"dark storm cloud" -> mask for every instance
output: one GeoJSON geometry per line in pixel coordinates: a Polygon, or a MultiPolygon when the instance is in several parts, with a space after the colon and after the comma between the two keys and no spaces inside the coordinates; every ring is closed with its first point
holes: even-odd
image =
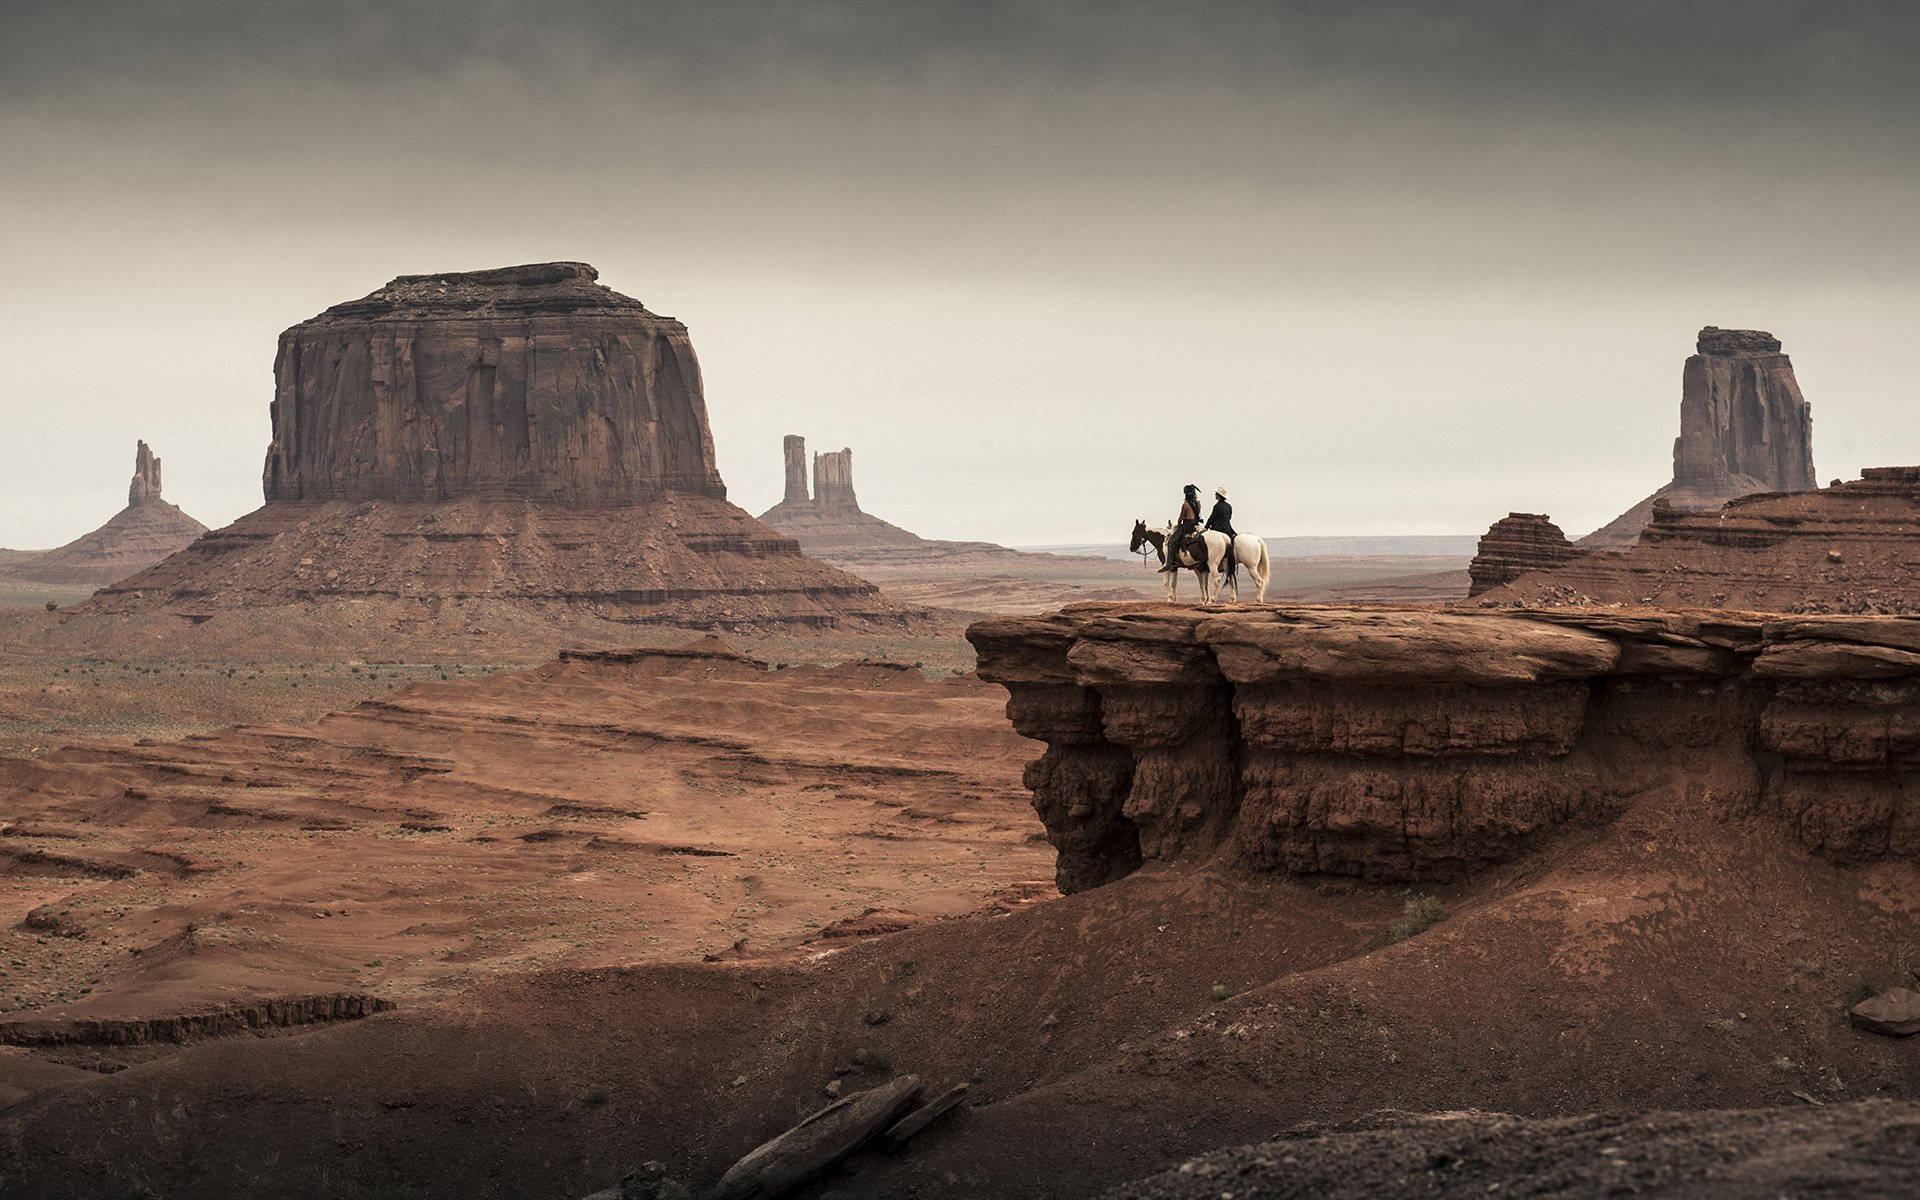
{"type": "Polygon", "coordinates": [[[1301,2],[1030,0],[720,2],[585,0],[383,2],[379,0],[218,0],[134,3],[33,2],[13,7],[4,46],[4,87],[14,96],[76,78],[127,77],[188,86],[208,72],[243,66],[362,80],[401,70],[433,76],[477,59],[540,73],[571,60],[588,67],[651,61],[669,63],[694,85],[715,86],[732,72],[778,67],[827,75],[845,71],[911,74],[933,60],[967,59],[991,67],[1099,76],[1118,71],[1165,79],[1196,71],[1224,72],[1253,87],[1308,75],[1486,101],[1577,103],[1628,110],[1668,104],[1857,106],[1907,103],[1920,96],[1920,5],[1856,0],[1615,0],[1605,3],[1556,3],[1537,0],[1305,0],[1301,2]]]}

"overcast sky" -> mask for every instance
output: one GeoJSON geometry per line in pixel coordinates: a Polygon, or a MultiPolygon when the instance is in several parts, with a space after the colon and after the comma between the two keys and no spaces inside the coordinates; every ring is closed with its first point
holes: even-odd
{"type": "Polygon", "coordinates": [[[1268,534],[1477,532],[1510,509],[1550,512],[1573,535],[1599,525],[1669,478],[1683,361],[1701,324],[1769,328],[1784,339],[1812,407],[1820,478],[1920,459],[1911,350],[1920,309],[1920,6],[1889,2],[1073,2],[298,2],[6,3],[0,12],[0,546],[53,546],[96,526],[122,504],[137,436],[166,460],[166,496],[213,526],[258,506],[277,332],[402,274],[572,258],[691,329],[730,495],[754,513],[780,498],[782,434],[854,449],[855,481],[866,509],[927,535],[1031,543],[1120,538],[1135,515],[1168,517],[1184,482],[1233,487],[1244,527],[1268,534]]]}

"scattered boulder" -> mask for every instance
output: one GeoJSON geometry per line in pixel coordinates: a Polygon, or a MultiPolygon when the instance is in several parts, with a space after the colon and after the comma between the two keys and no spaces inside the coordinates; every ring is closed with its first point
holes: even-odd
{"type": "Polygon", "coordinates": [[[1849,1010],[1849,1022],[1855,1027],[1866,1031],[1894,1037],[1903,1037],[1920,1034],[1920,992],[1902,987],[1887,990],[1860,1002],[1849,1010]]]}
{"type": "Polygon", "coordinates": [[[708,1194],[708,1200],[767,1200],[786,1195],[829,1170],[892,1126],[919,1100],[923,1089],[917,1076],[905,1075],[878,1087],[850,1094],[813,1114],[793,1128],[758,1147],[734,1164],[708,1194]]]}
{"type": "Polygon", "coordinates": [[[70,909],[57,907],[51,904],[42,904],[29,911],[23,921],[23,926],[38,933],[70,938],[84,937],[88,931],[86,926],[70,909]]]}

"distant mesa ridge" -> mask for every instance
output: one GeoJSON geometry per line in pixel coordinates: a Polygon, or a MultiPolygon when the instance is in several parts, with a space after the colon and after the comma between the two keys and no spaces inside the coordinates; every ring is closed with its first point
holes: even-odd
{"type": "MultiPolygon", "coordinates": [[[[1697,512],[1658,502],[1637,544],[1625,551],[1578,551],[1549,569],[1526,570],[1479,592],[1475,603],[1487,606],[1618,604],[1686,608],[1712,608],[1818,614],[1920,614],[1920,592],[1910,564],[1920,560],[1920,466],[1865,468],[1860,479],[1810,491],[1763,493],[1738,498],[1711,512],[1697,512]]],[[[1483,559],[1491,545],[1483,539],[1483,559]]]]}

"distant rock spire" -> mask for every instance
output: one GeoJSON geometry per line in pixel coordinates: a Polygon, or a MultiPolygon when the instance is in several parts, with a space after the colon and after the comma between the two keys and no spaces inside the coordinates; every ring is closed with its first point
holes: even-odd
{"type": "Polygon", "coordinates": [[[819,452],[814,455],[814,494],[816,502],[822,507],[844,507],[859,510],[851,478],[851,451],[849,447],[833,452],[819,452]]]}
{"type": "Polygon", "coordinates": [[[137,443],[135,470],[129,486],[128,505],[136,507],[162,498],[161,460],[153,454],[145,441],[140,439],[137,443]]]}
{"type": "Polygon", "coordinates": [[[785,500],[791,502],[805,502],[810,499],[805,452],[805,438],[800,435],[786,435],[783,444],[785,463],[785,500]]]}

